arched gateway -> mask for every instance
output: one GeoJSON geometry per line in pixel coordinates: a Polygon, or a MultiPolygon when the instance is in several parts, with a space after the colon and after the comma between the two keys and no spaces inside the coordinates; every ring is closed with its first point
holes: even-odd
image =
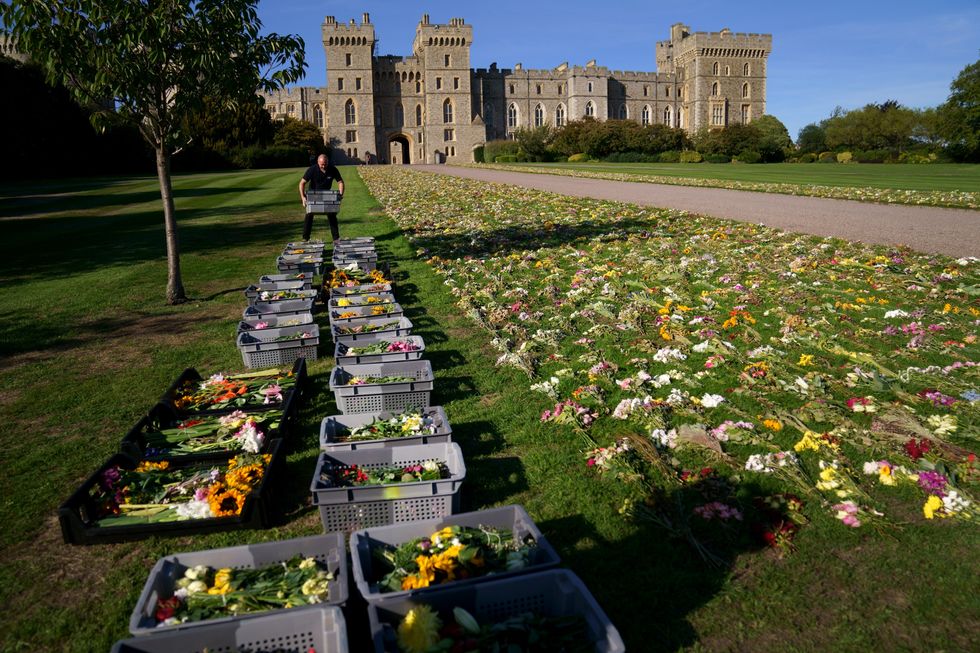
{"type": "Polygon", "coordinates": [[[400,164],[407,165],[411,163],[411,156],[412,146],[410,138],[402,133],[391,135],[388,140],[389,160],[392,164],[400,164]]]}

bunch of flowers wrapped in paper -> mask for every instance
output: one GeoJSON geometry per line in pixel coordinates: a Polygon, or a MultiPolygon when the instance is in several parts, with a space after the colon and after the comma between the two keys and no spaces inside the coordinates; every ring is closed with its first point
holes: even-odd
{"type": "Polygon", "coordinates": [[[474,578],[502,572],[519,570],[529,566],[537,546],[533,538],[528,536],[522,540],[515,539],[511,531],[491,528],[477,528],[453,525],[444,528],[426,537],[414,539],[392,548],[379,547],[373,550],[380,569],[389,570],[378,580],[381,593],[416,589],[453,582],[458,579],[474,578]]]}
{"type": "Polygon", "coordinates": [[[295,387],[296,379],[292,370],[271,369],[237,374],[215,374],[202,381],[189,381],[177,389],[173,400],[174,406],[179,410],[191,413],[197,412],[257,406],[279,405],[283,402],[285,393],[295,387]]]}
{"type": "Polygon", "coordinates": [[[110,527],[239,516],[248,497],[260,484],[272,459],[271,454],[251,454],[243,453],[221,464],[209,463],[178,464],[172,461],[142,461],[132,470],[116,465],[103,471],[97,485],[89,490],[98,511],[92,521],[99,527],[110,527]]]}
{"type": "Polygon", "coordinates": [[[255,454],[261,451],[267,440],[267,432],[278,430],[283,416],[282,411],[276,410],[248,413],[238,410],[229,414],[221,415],[204,415],[181,420],[174,427],[147,431],[143,435],[145,442],[145,457],[197,454],[226,451],[242,451],[255,454]]]}
{"type": "Polygon", "coordinates": [[[443,619],[429,606],[423,603],[411,608],[397,627],[397,643],[402,653],[465,653],[475,651],[509,651],[579,653],[592,653],[597,649],[588,636],[585,619],[580,616],[547,617],[528,612],[516,614],[504,620],[479,623],[467,610],[457,607],[452,610],[452,619],[443,619]]]}
{"type": "Polygon", "coordinates": [[[341,438],[346,441],[362,441],[382,439],[410,437],[422,435],[430,435],[436,433],[440,425],[435,419],[435,412],[428,409],[422,410],[410,409],[386,419],[376,418],[366,425],[353,427],[341,438]]]}
{"type": "Polygon", "coordinates": [[[335,576],[323,564],[314,558],[297,556],[285,562],[255,569],[214,568],[203,565],[188,568],[176,584],[177,588],[172,596],[158,599],[154,615],[159,626],[172,626],[177,624],[322,603],[329,599],[329,583],[335,576]]]}
{"type": "Polygon", "coordinates": [[[444,462],[437,460],[427,460],[422,462],[406,465],[371,467],[363,467],[358,465],[338,466],[323,472],[320,477],[322,482],[328,486],[337,487],[354,487],[378,485],[386,485],[398,483],[411,483],[444,479],[450,476],[449,470],[444,462]]]}
{"type": "Polygon", "coordinates": [[[362,272],[355,264],[349,267],[341,269],[335,269],[331,271],[326,281],[326,285],[330,288],[358,286],[369,284],[390,284],[391,280],[386,277],[383,271],[376,269],[369,272],[362,272]]]}

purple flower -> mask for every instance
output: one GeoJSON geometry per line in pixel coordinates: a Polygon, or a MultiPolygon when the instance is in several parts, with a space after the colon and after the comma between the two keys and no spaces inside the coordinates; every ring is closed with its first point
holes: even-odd
{"type": "Polygon", "coordinates": [[[945,496],[945,489],[948,482],[947,478],[938,472],[930,471],[923,471],[918,474],[918,483],[921,489],[928,493],[941,497],[945,496]]]}

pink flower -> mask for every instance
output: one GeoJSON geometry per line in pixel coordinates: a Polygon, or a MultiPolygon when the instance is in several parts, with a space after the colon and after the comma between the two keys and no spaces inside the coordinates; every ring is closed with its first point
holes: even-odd
{"type": "Polygon", "coordinates": [[[260,322],[256,324],[254,328],[258,330],[267,328],[269,326],[267,322],[260,322]]]}

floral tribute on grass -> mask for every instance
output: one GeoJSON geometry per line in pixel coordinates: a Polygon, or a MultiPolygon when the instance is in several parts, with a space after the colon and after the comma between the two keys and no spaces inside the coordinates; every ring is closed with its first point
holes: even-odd
{"type": "Polygon", "coordinates": [[[431,435],[436,433],[440,425],[435,421],[435,412],[428,410],[409,409],[387,419],[375,418],[368,424],[352,428],[340,437],[338,441],[350,442],[431,435]]]}
{"type": "Polygon", "coordinates": [[[358,269],[356,265],[346,268],[332,270],[326,280],[326,286],[331,289],[341,287],[347,287],[358,286],[368,284],[391,284],[391,279],[386,278],[383,271],[376,269],[369,272],[364,272],[358,269]]]}
{"type": "Polygon", "coordinates": [[[522,541],[516,540],[511,531],[486,527],[477,528],[454,525],[446,527],[427,537],[417,538],[394,547],[377,547],[372,550],[378,569],[383,571],[379,579],[379,590],[383,593],[423,588],[452,582],[458,579],[466,579],[522,569],[528,566],[537,548],[534,538],[529,535],[522,541]]]}
{"type": "Polygon", "coordinates": [[[356,465],[336,467],[321,474],[321,481],[329,487],[354,487],[418,482],[445,479],[450,476],[448,469],[443,462],[436,460],[427,460],[417,464],[388,467],[366,468],[356,465]]]}
{"type": "Polygon", "coordinates": [[[397,643],[402,653],[464,653],[474,651],[510,651],[550,653],[587,653],[595,650],[595,645],[589,640],[586,621],[581,616],[543,617],[529,612],[514,615],[504,621],[480,624],[471,614],[459,607],[453,608],[453,621],[444,620],[426,604],[420,604],[410,609],[397,627],[397,643]]]}
{"type": "Polygon", "coordinates": [[[244,408],[262,405],[277,405],[282,403],[285,391],[295,387],[296,380],[292,370],[271,369],[237,374],[215,374],[201,382],[189,381],[177,389],[173,401],[176,408],[190,413],[235,408],[244,408]]]}
{"type": "Polygon", "coordinates": [[[252,413],[237,410],[227,415],[209,415],[182,420],[172,428],[148,431],[143,434],[146,445],[145,456],[149,458],[164,456],[196,454],[227,451],[241,451],[258,454],[266,442],[266,432],[278,429],[283,415],[281,410],[252,413]]]}
{"type": "Polygon", "coordinates": [[[100,527],[112,527],[237,516],[241,514],[248,496],[258,487],[272,459],[271,454],[242,454],[229,460],[226,464],[202,463],[178,467],[170,461],[142,461],[132,471],[117,465],[104,470],[97,485],[90,492],[98,509],[92,523],[100,527]]]}
{"type": "Polygon", "coordinates": [[[711,548],[695,542],[732,540],[731,534],[770,533],[762,543],[782,549],[802,524],[819,516],[851,531],[950,513],[971,514],[979,480],[975,474],[946,474],[931,487],[928,508],[889,515],[881,503],[890,490],[861,473],[863,462],[882,459],[918,470],[962,468],[974,460],[980,432],[980,260],[926,255],[904,248],[888,248],[785,233],[759,225],[729,222],[673,211],[558,196],[531,190],[380,167],[362,171],[367,185],[456,297],[458,310],[485,331],[501,365],[521,370],[540,402],[542,421],[579,438],[596,482],[614,483],[622,494],[620,512],[627,518],[651,521],[693,544],[709,560],[711,548]],[[767,501],[796,496],[777,520],[767,501]],[[710,467],[707,479],[694,472],[710,467]]]}
{"type": "Polygon", "coordinates": [[[171,626],[182,623],[236,616],[244,614],[323,603],[329,598],[328,584],[335,576],[317,559],[297,556],[288,561],[256,569],[213,568],[203,565],[188,568],[177,582],[177,589],[172,596],[158,599],[155,612],[158,627],[171,626]]]}
{"type": "Polygon", "coordinates": [[[513,166],[494,164],[477,167],[520,172],[645,183],[718,188],[749,191],[882,203],[948,207],[974,209],[980,208],[980,194],[968,191],[934,191],[887,189],[868,187],[832,186],[812,184],[771,183],[637,174],[557,168],[553,167],[541,168],[529,166],[513,166]]]}

